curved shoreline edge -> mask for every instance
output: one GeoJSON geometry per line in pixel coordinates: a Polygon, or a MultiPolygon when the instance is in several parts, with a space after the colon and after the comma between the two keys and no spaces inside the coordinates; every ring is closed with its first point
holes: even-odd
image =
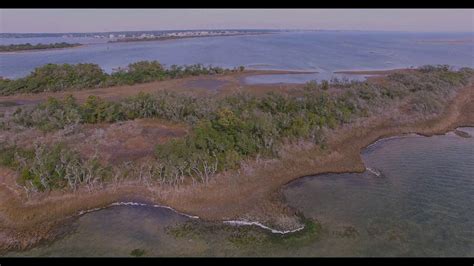
{"type": "MultiPolygon", "coordinates": [[[[143,207],[160,208],[169,210],[179,215],[185,216],[190,219],[202,219],[198,216],[189,214],[181,212],[169,206],[162,205],[156,204],[151,204],[139,202],[127,201],[118,201],[103,207],[81,210],[76,214],[68,218],[78,218],[86,214],[106,209],[117,206],[136,206],[143,207]]],[[[257,221],[249,221],[244,219],[242,220],[228,220],[220,221],[224,224],[227,224],[233,226],[255,226],[268,231],[274,234],[278,234],[283,235],[294,233],[301,231],[305,229],[305,225],[300,226],[295,229],[289,230],[278,230],[271,227],[265,225],[257,221]]],[[[405,134],[383,138],[377,140],[366,147],[367,148],[380,143],[381,141],[404,138],[413,135],[424,137],[431,137],[435,135],[445,135],[450,132],[454,132],[458,130],[463,127],[474,127],[474,125],[470,126],[460,126],[452,130],[443,133],[427,136],[420,134],[415,133],[413,134],[405,134]]],[[[365,166],[365,169],[373,174],[378,177],[380,176],[380,173],[373,169],[365,166]]],[[[303,176],[289,182],[297,181],[307,176],[303,176]]],[[[326,174],[324,173],[320,173],[313,175],[316,176],[326,174]]],[[[339,173],[331,173],[334,174],[341,174],[339,173]]],[[[351,173],[357,173],[356,171],[351,173]]]]}
{"type": "Polygon", "coordinates": [[[414,133],[424,136],[443,134],[459,127],[474,127],[473,85],[459,90],[455,97],[441,114],[431,119],[404,124],[399,124],[383,120],[377,121],[367,126],[356,128],[342,129],[332,136],[330,152],[315,154],[314,150],[296,151],[278,161],[270,161],[261,163],[252,177],[254,182],[234,183],[225,178],[216,178],[219,182],[206,186],[173,191],[153,190],[144,186],[123,186],[116,189],[105,189],[92,194],[85,193],[57,195],[41,199],[32,203],[30,199],[23,200],[21,193],[0,182],[0,251],[29,249],[42,241],[54,238],[55,233],[54,229],[70,215],[80,210],[98,208],[122,201],[125,197],[130,196],[162,204],[182,213],[191,213],[205,220],[233,221],[234,223],[260,225],[279,231],[289,231],[299,229],[301,225],[294,216],[294,210],[285,204],[281,196],[282,188],[293,181],[306,176],[330,173],[349,173],[366,171],[360,153],[363,149],[384,138],[414,133]],[[278,221],[294,218],[291,223],[282,223],[278,221]]]}
{"type": "MultiPolygon", "coordinates": [[[[138,202],[115,202],[107,206],[85,210],[81,210],[75,217],[78,217],[90,213],[116,206],[139,206],[157,208],[167,209],[179,215],[181,215],[191,219],[200,219],[200,217],[195,215],[188,214],[180,212],[173,208],[169,206],[160,205],[156,204],[150,204],[138,202]]],[[[256,226],[269,231],[276,234],[287,234],[297,232],[303,230],[306,226],[302,226],[296,229],[292,230],[278,230],[267,226],[257,221],[235,220],[226,220],[221,223],[237,226],[256,226]]]]}
{"type": "MultiPolygon", "coordinates": [[[[74,217],[78,217],[89,213],[98,211],[112,207],[117,206],[139,206],[157,208],[167,209],[179,215],[181,215],[191,219],[200,219],[199,216],[189,214],[181,212],[169,206],[162,205],[156,204],[150,204],[139,202],[128,201],[126,202],[115,202],[108,205],[109,206],[95,208],[84,210],[79,211],[74,217]]],[[[291,230],[278,230],[265,225],[257,221],[239,220],[225,220],[221,223],[237,226],[256,226],[269,231],[276,234],[288,234],[297,232],[302,230],[306,227],[304,225],[298,228],[291,230]]],[[[380,143],[382,141],[405,138],[413,135],[424,137],[433,137],[431,136],[424,136],[420,134],[407,134],[395,136],[384,138],[379,139],[369,145],[365,149],[366,149],[380,143]]],[[[382,174],[377,170],[366,166],[365,169],[369,172],[378,177],[382,174]]],[[[464,126],[461,126],[455,129],[439,135],[445,135],[449,132],[455,132],[464,126]]],[[[305,177],[300,177],[290,182],[296,181],[305,177]]],[[[324,175],[324,173],[314,175],[324,175]]]]}

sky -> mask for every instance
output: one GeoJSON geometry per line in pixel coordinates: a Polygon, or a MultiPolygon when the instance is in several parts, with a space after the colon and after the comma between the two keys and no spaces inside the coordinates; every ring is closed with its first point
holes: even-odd
{"type": "Polygon", "coordinates": [[[88,32],[154,30],[218,29],[313,29],[336,30],[358,30],[434,32],[474,32],[474,9],[0,9],[0,32],[5,33],[88,32]]]}

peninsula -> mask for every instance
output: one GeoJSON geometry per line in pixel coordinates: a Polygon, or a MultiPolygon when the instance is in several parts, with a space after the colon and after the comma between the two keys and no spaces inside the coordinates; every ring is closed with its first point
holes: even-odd
{"type": "Polygon", "coordinates": [[[79,213],[123,201],[150,202],[171,207],[183,213],[210,220],[228,220],[251,219],[276,230],[289,231],[301,228],[302,222],[281,199],[280,188],[300,176],[331,172],[363,172],[365,168],[359,153],[361,149],[380,138],[408,133],[432,134],[443,133],[459,126],[473,125],[473,71],[470,67],[454,70],[447,66],[427,66],[407,71],[394,71],[378,78],[355,82],[327,82],[273,87],[238,84],[239,76],[250,74],[243,70],[224,70],[218,75],[210,68],[198,67],[190,68],[174,66],[173,71],[154,61],[131,64],[127,70],[114,75],[105,74],[92,65],[48,65],[38,69],[29,76],[19,80],[2,81],[0,102],[14,102],[18,99],[30,99],[33,104],[5,107],[0,118],[0,230],[0,248],[4,250],[28,248],[43,240],[55,238],[58,226],[79,213]],[[198,79],[219,80],[225,83],[221,89],[214,91],[186,87],[188,83],[198,79]],[[75,78],[88,81],[87,85],[95,88],[77,90],[75,78]],[[17,93],[35,93],[18,97],[17,93]]]}
{"type": "Polygon", "coordinates": [[[0,45],[0,52],[15,52],[24,51],[39,50],[43,50],[60,49],[78,47],[83,45],[79,43],[72,43],[60,42],[62,43],[40,44],[42,43],[36,44],[32,44],[28,43],[24,44],[16,44],[4,45],[0,45]]]}

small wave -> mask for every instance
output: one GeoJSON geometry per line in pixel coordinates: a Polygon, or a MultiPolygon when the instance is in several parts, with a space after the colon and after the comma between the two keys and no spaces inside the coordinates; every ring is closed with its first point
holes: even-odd
{"type": "Polygon", "coordinates": [[[395,136],[383,138],[381,138],[372,143],[365,147],[365,150],[371,149],[371,148],[380,143],[391,140],[404,138],[408,136],[413,135],[414,134],[403,134],[401,135],[395,136]]]}
{"type": "Polygon", "coordinates": [[[85,210],[81,210],[78,214],[78,216],[84,215],[84,214],[97,211],[107,208],[108,207],[103,207],[101,208],[96,208],[85,210]]]}
{"type": "Polygon", "coordinates": [[[250,226],[254,225],[259,227],[270,231],[273,233],[281,234],[285,234],[297,232],[302,230],[306,227],[304,226],[293,230],[289,230],[283,231],[274,229],[264,225],[258,222],[245,221],[241,220],[231,220],[227,221],[224,221],[223,223],[232,225],[237,226],[250,226]]]}
{"type": "MultiPolygon", "coordinates": [[[[159,208],[163,208],[168,209],[180,215],[182,215],[192,219],[199,219],[199,216],[192,215],[180,212],[171,207],[162,205],[156,205],[158,204],[153,205],[144,203],[134,202],[116,202],[104,207],[88,209],[89,210],[82,210],[78,213],[78,217],[79,216],[111,207],[116,206],[139,206],[159,208]]],[[[304,225],[296,229],[292,230],[277,230],[267,226],[266,227],[263,223],[241,220],[227,220],[222,223],[237,226],[250,226],[254,225],[269,231],[276,234],[285,234],[297,232],[302,230],[306,227],[304,225]]]]}
{"type": "Polygon", "coordinates": [[[115,202],[108,206],[144,206],[156,208],[163,208],[168,209],[178,214],[185,216],[189,218],[195,219],[199,219],[199,217],[197,216],[192,215],[180,212],[171,207],[162,205],[156,205],[158,204],[152,205],[143,203],[131,202],[115,202]]]}
{"type": "Polygon", "coordinates": [[[381,175],[380,171],[377,170],[372,168],[366,167],[366,171],[367,170],[378,177],[382,176],[381,175]]]}
{"type": "Polygon", "coordinates": [[[109,205],[104,207],[94,208],[86,210],[81,210],[78,214],[78,216],[97,211],[111,207],[116,206],[141,206],[159,208],[163,208],[168,209],[178,214],[194,219],[199,219],[199,217],[197,216],[184,213],[178,211],[169,206],[157,205],[158,204],[152,205],[144,203],[132,202],[114,202],[109,205]]]}

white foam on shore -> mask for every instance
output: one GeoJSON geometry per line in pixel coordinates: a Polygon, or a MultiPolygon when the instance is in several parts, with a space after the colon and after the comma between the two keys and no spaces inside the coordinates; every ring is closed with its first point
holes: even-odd
{"type": "Polygon", "coordinates": [[[103,207],[101,208],[96,208],[85,210],[81,210],[78,214],[78,216],[80,216],[87,213],[98,211],[102,209],[104,209],[108,207],[103,207]]]}
{"type": "MultiPolygon", "coordinates": [[[[171,207],[162,205],[156,205],[158,204],[153,205],[144,203],[134,202],[114,202],[107,206],[98,208],[94,208],[86,210],[83,210],[78,213],[78,216],[115,206],[141,206],[159,208],[163,208],[168,209],[180,215],[182,215],[192,219],[199,219],[199,216],[192,215],[180,212],[171,207]]],[[[292,230],[277,230],[264,225],[262,223],[242,220],[229,220],[227,221],[223,221],[223,223],[235,226],[250,226],[254,225],[264,229],[276,234],[285,234],[297,232],[303,230],[305,226],[292,230]]]]}
{"type": "Polygon", "coordinates": [[[184,213],[178,211],[173,208],[168,206],[160,205],[154,204],[156,205],[151,205],[143,203],[131,202],[114,202],[116,203],[112,203],[111,206],[144,206],[158,208],[163,208],[168,209],[178,214],[185,216],[189,218],[195,219],[199,219],[199,217],[197,216],[184,213]]]}
{"type": "Polygon", "coordinates": [[[198,219],[200,217],[180,212],[168,206],[158,205],[152,205],[144,203],[132,202],[114,202],[107,206],[99,208],[87,209],[89,210],[83,210],[78,213],[79,216],[88,213],[97,211],[111,207],[116,206],[142,206],[146,207],[163,208],[168,209],[178,214],[194,219],[198,219]]]}
{"type": "Polygon", "coordinates": [[[277,230],[266,226],[258,222],[245,221],[241,220],[230,220],[228,221],[224,221],[223,223],[232,225],[237,226],[250,226],[254,225],[267,230],[271,231],[272,233],[281,234],[285,234],[297,232],[302,230],[306,227],[303,226],[299,228],[293,230],[289,230],[283,231],[277,230]]]}
{"type": "Polygon", "coordinates": [[[370,144],[363,149],[368,149],[377,144],[381,142],[387,141],[389,140],[405,138],[411,135],[416,135],[420,136],[417,134],[404,134],[400,135],[390,137],[382,138],[381,138],[370,144]]]}
{"type": "Polygon", "coordinates": [[[374,169],[367,167],[366,166],[366,170],[367,170],[372,173],[378,177],[382,176],[381,175],[381,173],[375,169],[374,169]]]}

